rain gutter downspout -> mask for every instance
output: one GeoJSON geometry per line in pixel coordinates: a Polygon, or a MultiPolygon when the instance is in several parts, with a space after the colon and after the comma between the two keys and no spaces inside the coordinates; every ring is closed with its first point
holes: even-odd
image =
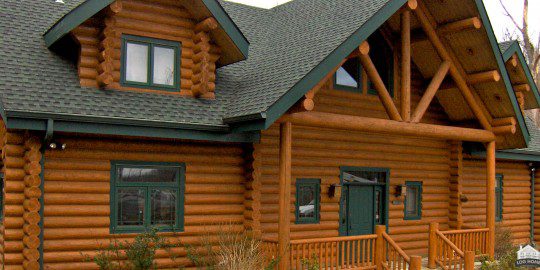
{"type": "Polygon", "coordinates": [[[44,269],[44,257],[43,259],[44,253],[44,191],[45,193],[44,187],[45,183],[44,178],[45,152],[48,145],[51,141],[53,136],[53,132],[54,120],[48,118],[46,128],[46,132],[42,144],[40,151],[42,156],[41,157],[40,166],[41,164],[40,181],[41,179],[40,187],[41,193],[39,201],[40,201],[40,212],[39,210],[40,220],[39,225],[40,229],[39,242],[40,240],[39,251],[40,256],[39,261],[40,269],[44,269]]]}

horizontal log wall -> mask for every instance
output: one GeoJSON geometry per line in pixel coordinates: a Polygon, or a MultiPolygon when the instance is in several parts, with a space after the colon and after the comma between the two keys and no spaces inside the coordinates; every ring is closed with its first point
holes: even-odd
{"type": "MultiPolygon", "coordinates": [[[[503,211],[502,226],[508,228],[512,231],[515,242],[521,244],[528,243],[530,239],[530,228],[531,184],[527,162],[497,160],[496,167],[496,174],[504,174],[503,185],[503,211]]],[[[464,159],[463,178],[463,194],[467,197],[468,201],[462,203],[462,217],[464,225],[471,226],[485,226],[486,204],[486,198],[485,194],[486,184],[485,176],[486,168],[486,164],[485,159],[473,159],[469,157],[464,159]]]]}
{"type": "MultiPolygon", "coordinates": [[[[450,144],[446,141],[430,140],[422,138],[413,138],[304,127],[292,125],[292,164],[291,239],[300,239],[338,236],[339,220],[340,198],[329,198],[328,193],[329,185],[340,183],[340,166],[381,167],[390,169],[390,194],[399,185],[409,181],[423,181],[423,219],[418,221],[408,221],[403,219],[403,203],[396,205],[390,203],[389,216],[390,234],[405,251],[411,254],[427,254],[428,224],[435,221],[440,223],[442,229],[448,229],[449,217],[450,144]],[[321,188],[321,205],[320,222],[316,224],[294,224],[295,182],[297,178],[320,178],[322,183],[321,188]]],[[[270,129],[262,133],[261,144],[262,165],[261,178],[262,185],[261,204],[261,226],[264,237],[277,238],[278,205],[279,125],[273,125],[270,129]]],[[[315,111],[319,111],[378,118],[387,118],[386,112],[376,96],[333,89],[333,84],[331,79],[315,97],[315,111]]],[[[446,119],[440,107],[435,104],[427,113],[424,122],[433,123],[445,123],[446,119]]],[[[420,98],[421,81],[416,76],[413,82],[413,109],[420,98]]],[[[393,195],[389,195],[389,201],[396,200],[393,195]]]]}
{"type": "Polygon", "coordinates": [[[534,222],[534,239],[536,243],[540,243],[540,171],[539,173],[540,167],[536,166],[535,177],[535,191],[534,189],[535,201],[534,222]]]}
{"type": "MultiPolygon", "coordinates": [[[[246,192],[244,148],[238,144],[201,143],[177,141],[173,142],[99,138],[61,137],[56,139],[67,145],[67,149],[63,151],[47,151],[45,157],[45,186],[44,251],[45,269],[68,270],[97,269],[93,263],[85,262],[82,254],[93,255],[100,245],[108,245],[110,239],[114,237],[120,240],[132,239],[134,235],[112,235],[109,230],[110,219],[109,214],[110,160],[136,160],[154,162],[186,162],[185,231],[169,239],[171,242],[191,245],[199,243],[201,235],[212,235],[219,231],[221,223],[231,223],[234,230],[244,230],[244,197],[246,192]]],[[[160,268],[178,269],[179,265],[191,267],[184,247],[170,249],[172,254],[161,250],[156,258],[160,268]]]]}
{"type": "Polygon", "coordinates": [[[0,129],[2,149],[2,171],[4,175],[4,214],[3,225],[1,229],[1,240],[2,264],[6,270],[17,269],[38,269],[39,251],[38,253],[40,229],[37,225],[40,220],[38,212],[40,205],[37,199],[40,195],[39,189],[32,188],[40,184],[39,174],[42,170],[40,165],[41,155],[39,151],[40,143],[38,137],[31,137],[27,134],[6,130],[2,122],[0,129]]]}
{"type": "MultiPolygon", "coordinates": [[[[193,83],[195,46],[194,35],[196,22],[188,10],[181,5],[181,1],[161,0],[148,1],[140,0],[121,0],[122,6],[119,13],[100,14],[93,17],[73,31],[74,38],[81,44],[81,51],[79,61],[79,73],[82,86],[93,87],[98,87],[104,83],[98,77],[111,68],[112,82],[106,86],[107,88],[140,91],[145,89],[124,87],[120,85],[121,47],[121,34],[127,34],[181,42],[180,84],[181,88],[180,94],[190,96],[193,83]],[[112,63],[111,67],[108,61],[112,63]]],[[[213,87],[215,83],[216,62],[220,56],[220,48],[212,41],[208,66],[210,72],[209,85],[213,87]]],[[[213,88],[203,97],[214,98],[213,88]]]]}

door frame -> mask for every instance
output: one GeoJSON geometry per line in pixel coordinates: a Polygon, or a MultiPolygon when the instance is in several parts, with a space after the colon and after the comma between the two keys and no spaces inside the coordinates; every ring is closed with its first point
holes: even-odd
{"type": "MultiPolygon", "coordinates": [[[[389,190],[390,184],[390,168],[371,167],[349,166],[340,166],[340,185],[342,190],[341,195],[340,201],[339,218],[339,236],[347,236],[347,216],[346,210],[347,210],[345,202],[346,190],[345,185],[343,179],[343,173],[348,171],[375,172],[380,172],[385,173],[385,184],[357,184],[359,185],[363,185],[384,186],[384,203],[383,220],[388,232],[389,202],[389,198],[390,194],[389,190]],[[343,219],[346,222],[342,222],[343,219]]],[[[377,224],[374,218],[374,228],[377,224]]]]}

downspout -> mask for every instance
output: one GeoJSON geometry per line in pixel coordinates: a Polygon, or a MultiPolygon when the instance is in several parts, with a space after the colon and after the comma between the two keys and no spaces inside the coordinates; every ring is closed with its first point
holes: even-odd
{"type": "Polygon", "coordinates": [[[44,191],[45,193],[44,187],[45,183],[44,179],[45,151],[49,143],[52,142],[54,121],[51,119],[47,119],[46,132],[42,144],[40,151],[42,156],[41,157],[41,164],[40,181],[41,179],[40,187],[41,193],[39,201],[40,201],[40,212],[39,210],[40,220],[39,225],[40,229],[39,242],[40,240],[39,251],[40,256],[39,259],[40,269],[44,269],[44,257],[43,259],[44,251],[44,191]]]}
{"type": "Polygon", "coordinates": [[[534,163],[530,163],[529,165],[531,181],[531,203],[530,230],[530,243],[534,245],[535,241],[534,242],[534,237],[535,231],[534,233],[535,228],[534,224],[535,214],[535,173],[536,169],[534,163]]]}

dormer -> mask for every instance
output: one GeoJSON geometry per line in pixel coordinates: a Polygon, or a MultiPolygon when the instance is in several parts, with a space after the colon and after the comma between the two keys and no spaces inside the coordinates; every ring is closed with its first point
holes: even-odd
{"type": "Polygon", "coordinates": [[[44,36],[47,46],[79,46],[78,61],[78,71],[82,87],[93,87],[112,90],[138,91],[171,94],[212,99],[214,96],[216,73],[218,67],[234,63],[247,58],[248,42],[217,1],[213,0],[120,0],[113,1],[94,0],[87,0],[69,13],[52,27],[44,36]]]}

